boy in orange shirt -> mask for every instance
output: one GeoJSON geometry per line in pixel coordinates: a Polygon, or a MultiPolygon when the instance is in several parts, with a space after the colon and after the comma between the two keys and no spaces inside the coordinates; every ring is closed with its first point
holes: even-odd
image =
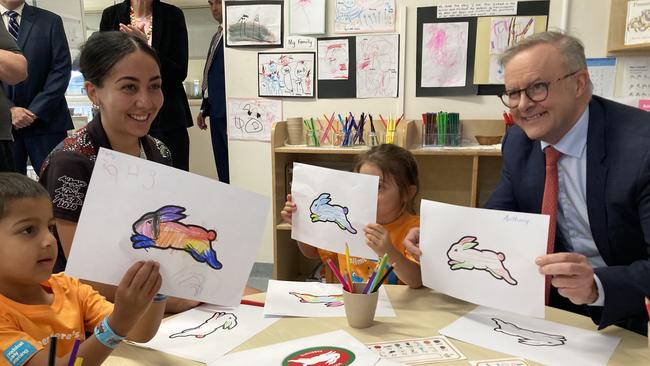
{"type": "Polygon", "coordinates": [[[67,365],[68,358],[64,356],[71,352],[75,339],[83,341],[76,355],[84,359],[84,365],[100,365],[123,338],[139,342],[146,342],[155,335],[163,315],[165,306],[165,296],[156,294],[162,283],[158,263],[151,261],[135,263],[125,274],[117,288],[114,306],[90,287],[62,273],[51,275],[57,254],[57,243],[51,231],[54,226],[51,201],[47,192],[41,185],[25,176],[14,173],[0,173],[0,365],[47,365],[49,352],[43,352],[52,336],[57,336],[56,365],[67,365]],[[86,340],[86,331],[95,333],[86,340]]]}

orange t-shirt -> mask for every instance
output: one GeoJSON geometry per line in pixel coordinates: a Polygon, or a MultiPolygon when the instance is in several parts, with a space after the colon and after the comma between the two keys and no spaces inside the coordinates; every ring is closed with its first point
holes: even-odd
{"type": "Polygon", "coordinates": [[[93,331],[94,327],[113,311],[113,305],[88,285],[80,283],[78,279],[60,273],[53,275],[40,285],[45,288],[50,288],[53,295],[53,301],[51,305],[28,305],[15,302],[0,294],[0,350],[2,354],[0,365],[23,365],[38,351],[42,350],[49,342],[50,336],[57,336],[57,357],[61,357],[71,352],[75,339],[85,340],[85,333],[93,331]]]}
{"type": "MultiPolygon", "coordinates": [[[[417,263],[411,255],[405,249],[403,242],[409,230],[420,225],[420,218],[406,212],[393,222],[382,226],[388,231],[390,239],[394,247],[408,259],[417,263]]],[[[367,282],[370,277],[378,265],[378,261],[355,257],[350,257],[352,276],[353,282],[367,282]]],[[[346,265],[345,255],[328,251],[319,248],[318,251],[322,261],[326,262],[326,258],[330,258],[338,265],[339,269],[342,273],[345,271],[346,265]]],[[[403,284],[394,273],[391,273],[384,282],[386,284],[403,284]]]]}

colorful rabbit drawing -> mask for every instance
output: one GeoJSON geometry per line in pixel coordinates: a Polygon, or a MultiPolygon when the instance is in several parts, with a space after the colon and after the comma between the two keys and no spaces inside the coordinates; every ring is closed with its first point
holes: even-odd
{"type": "Polygon", "coordinates": [[[188,217],[184,214],[185,208],[168,204],[153,212],[146,213],[132,225],[134,234],[130,238],[134,249],[144,249],[151,248],[181,250],[187,252],[198,262],[205,263],[214,269],[222,269],[222,263],[217,260],[216,252],[212,247],[212,243],[216,238],[216,232],[196,225],[185,224],[179,221],[188,217]]]}
{"type": "Polygon", "coordinates": [[[203,338],[215,332],[219,329],[228,330],[235,328],[238,324],[237,317],[234,313],[222,312],[215,312],[208,319],[198,326],[186,329],[174,334],[170,335],[169,338],[188,337],[203,338]]]}
{"type": "Polygon", "coordinates": [[[483,270],[488,272],[495,278],[500,280],[502,279],[509,284],[515,286],[518,282],[511,275],[507,268],[502,264],[506,257],[503,253],[485,249],[473,249],[479,244],[474,236],[464,236],[457,242],[451,245],[447,253],[449,259],[448,264],[451,270],[457,270],[461,269],[472,270],[483,270]]]}
{"type": "Polygon", "coordinates": [[[301,303],[320,304],[325,304],[326,307],[338,307],[343,305],[343,295],[315,295],[311,294],[303,293],[290,292],[290,294],[299,298],[301,303]]]}
{"type": "Polygon", "coordinates": [[[352,225],[348,219],[347,216],[349,212],[348,208],[338,205],[330,204],[331,200],[329,193],[322,193],[313,201],[310,207],[310,211],[311,213],[310,218],[312,222],[333,222],[337,224],[341,230],[346,230],[353,234],[357,234],[357,231],[352,225]]]}
{"type": "Polygon", "coordinates": [[[518,343],[530,346],[557,346],[564,345],[567,340],[565,336],[552,334],[521,328],[516,325],[497,318],[491,318],[497,326],[493,329],[497,332],[503,333],[517,338],[518,343]]]}

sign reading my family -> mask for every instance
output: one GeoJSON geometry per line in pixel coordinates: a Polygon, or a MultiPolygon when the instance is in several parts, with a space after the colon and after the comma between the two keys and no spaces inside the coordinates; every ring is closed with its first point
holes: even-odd
{"type": "Polygon", "coordinates": [[[142,159],[110,150],[100,149],[85,199],[66,269],[66,274],[97,282],[117,285],[123,273],[137,260],[155,260],[160,262],[163,281],[160,292],[168,295],[227,306],[238,305],[260,245],[267,215],[268,199],[217,181],[142,159]]]}

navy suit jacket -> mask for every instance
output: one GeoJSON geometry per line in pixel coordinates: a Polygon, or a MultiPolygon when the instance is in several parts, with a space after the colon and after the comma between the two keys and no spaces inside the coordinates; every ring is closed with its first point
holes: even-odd
{"type": "MultiPolygon", "coordinates": [[[[591,316],[593,321],[602,328],[614,324],[640,332],[645,328],[648,319],[644,305],[644,296],[650,296],[650,113],[594,96],[589,104],[589,121],[587,141],[587,204],[590,227],[594,241],[607,266],[594,270],[604,286],[605,298],[604,308],[582,306],[582,312],[591,316]]],[[[530,140],[519,127],[514,126],[509,129],[502,146],[503,162],[501,178],[486,205],[487,208],[533,213],[540,213],[545,179],[545,160],[539,141],[530,140]]],[[[558,230],[556,238],[556,252],[564,250],[564,240],[558,230]]],[[[572,310],[568,301],[562,306],[560,297],[555,295],[556,303],[551,305],[572,310]]]]}
{"type": "MultiPolygon", "coordinates": [[[[156,52],[160,60],[162,84],[161,88],[164,96],[164,102],[149,131],[169,131],[177,129],[183,129],[193,126],[192,118],[187,97],[182,83],[187,77],[189,51],[188,46],[188,35],[184,16],[182,11],[178,7],[155,0],[152,2],[152,47],[156,52]]],[[[100,22],[100,31],[119,31],[119,24],[130,24],[130,0],[105,8],[100,22]]]]}
{"type": "Polygon", "coordinates": [[[63,25],[62,19],[52,12],[25,4],[22,12],[19,36],[17,42],[28,62],[28,79],[14,86],[7,86],[7,96],[15,106],[26,108],[37,115],[38,119],[28,127],[12,131],[16,135],[36,135],[63,132],[73,128],[72,121],[65,96],[71,73],[71,57],[63,25]]]}
{"type": "Polygon", "coordinates": [[[208,71],[208,97],[203,96],[201,108],[203,116],[209,116],[211,123],[219,119],[224,120],[226,119],[226,105],[225,84],[224,53],[223,42],[225,34],[221,38],[219,43],[214,51],[215,53],[208,71]]]}

